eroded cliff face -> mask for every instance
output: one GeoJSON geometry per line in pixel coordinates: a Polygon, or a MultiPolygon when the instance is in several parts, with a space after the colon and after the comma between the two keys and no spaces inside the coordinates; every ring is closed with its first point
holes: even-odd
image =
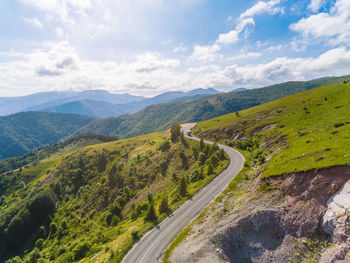
{"type": "Polygon", "coordinates": [[[241,186],[246,188],[246,193],[242,196],[236,196],[233,192],[226,196],[220,203],[216,203],[206,217],[197,220],[188,236],[173,252],[170,258],[170,262],[258,262],[301,262],[307,259],[316,260],[320,262],[336,262],[340,260],[347,262],[346,255],[349,249],[348,239],[350,231],[348,210],[344,208],[343,197],[339,197],[339,193],[346,194],[350,198],[350,183],[345,184],[350,178],[350,167],[342,166],[280,176],[262,180],[258,178],[252,180],[241,186]],[[329,233],[333,236],[333,244],[326,246],[329,233]],[[337,205],[342,208],[336,210],[337,205]]]}

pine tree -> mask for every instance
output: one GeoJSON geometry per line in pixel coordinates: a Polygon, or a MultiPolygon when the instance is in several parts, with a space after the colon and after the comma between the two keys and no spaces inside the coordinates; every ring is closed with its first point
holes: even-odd
{"type": "Polygon", "coordinates": [[[180,137],[181,142],[187,149],[189,146],[187,140],[185,139],[183,131],[182,130],[180,137]]]}
{"type": "Polygon", "coordinates": [[[182,161],[182,168],[186,170],[189,169],[189,166],[187,158],[183,151],[180,152],[180,157],[182,161]]]}
{"type": "Polygon", "coordinates": [[[148,210],[146,214],[145,220],[148,221],[155,221],[157,218],[156,212],[153,205],[154,204],[150,204],[148,210]]]}
{"type": "Polygon", "coordinates": [[[203,151],[204,147],[205,147],[203,139],[201,137],[200,142],[200,150],[203,151]]]}
{"type": "Polygon", "coordinates": [[[211,175],[212,173],[213,175],[213,166],[211,162],[209,162],[209,164],[207,172],[207,176],[211,175]]]}
{"type": "Polygon", "coordinates": [[[181,127],[179,123],[175,123],[177,124],[173,124],[170,131],[171,131],[171,142],[173,143],[177,142],[179,135],[180,137],[181,131],[181,127]]]}
{"type": "Polygon", "coordinates": [[[168,203],[168,199],[166,195],[162,200],[160,205],[159,208],[159,213],[164,213],[168,212],[169,208],[168,203]]]}
{"type": "Polygon", "coordinates": [[[180,196],[185,197],[187,193],[187,186],[186,181],[184,177],[182,177],[180,183],[179,188],[179,192],[180,196]]]}

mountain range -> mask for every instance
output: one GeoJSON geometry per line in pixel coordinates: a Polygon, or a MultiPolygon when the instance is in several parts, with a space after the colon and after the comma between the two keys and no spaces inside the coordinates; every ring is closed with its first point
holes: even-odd
{"type": "Polygon", "coordinates": [[[237,111],[251,107],[300,92],[346,80],[350,76],[343,76],[341,77],[332,77],[308,81],[292,81],[256,89],[210,95],[198,99],[182,101],[176,101],[163,104],[151,105],[133,114],[125,115],[113,118],[97,119],[77,131],[76,134],[100,134],[122,138],[131,137],[152,132],[159,131],[169,128],[172,123],[183,122],[195,122],[207,120],[221,115],[237,111]]]}
{"type": "Polygon", "coordinates": [[[110,117],[115,117],[124,114],[136,112],[150,105],[168,102],[175,100],[186,100],[219,93],[217,90],[210,88],[208,89],[196,89],[188,92],[178,91],[168,92],[149,98],[131,95],[127,93],[123,94],[114,94],[104,90],[90,90],[78,92],[67,91],[59,92],[45,92],[19,97],[0,98],[0,116],[8,115],[19,112],[34,111],[68,113],[83,115],[99,118],[110,117]]]}

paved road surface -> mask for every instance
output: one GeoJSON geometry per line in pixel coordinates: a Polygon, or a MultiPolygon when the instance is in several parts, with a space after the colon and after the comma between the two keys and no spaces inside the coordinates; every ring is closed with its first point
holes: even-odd
{"type": "MultiPolygon", "coordinates": [[[[225,150],[230,159],[230,163],[228,167],[210,183],[196,194],[194,197],[186,202],[171,215],[162,222],[155,228],[145,235],[129,252],[124,259],[123,263],[156,263],[169,244],[202,210],[222,192],[233,178],[238,174],[242,167],[244,162],[244,157],[237,151],[229,147],[219,144],[219,147],[225,150]]],[[[187,136],[187,131],[194,127],[194,122],[189,124],[183,124],[182,128],[187,138],[198,140],[200,140],[192,136],[187,136]]],[[[211,142],[205,141],[205,143],[212,144],[211,142]]]]}

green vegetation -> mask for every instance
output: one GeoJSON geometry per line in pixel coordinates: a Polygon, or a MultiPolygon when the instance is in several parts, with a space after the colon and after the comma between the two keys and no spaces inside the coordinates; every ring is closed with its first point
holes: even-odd
{"type": "Polygon", "coordinates": [[[99,119],[94,121],[77,131],[78,134],[102,134],[110,136],[115,136],[119,138],[126,138],[163,130],[170,128],[173,123],[182,122],[195,122],[207,120],[221,115],[249,108],[264,103],[294,94],[315,88],[335,83],[349,78],[348,75],[343,77],[326,78],[309,81],[288,82],[258,89],[214,95],[198,99],[187,101],[174,102],[163,104],[152,105],[134,114],[120,116],[116,118],[99,119]]]}
{"type": "Polygon", "coordinates": [[[67,145],[45,159],[9,170],[4,169],[0,178],[6,178],[1,199],[0,230],[0,261],[19,262],[74,262],[79,261],[86,262],[92,258],[94,262],[119,262],[136,241],[140,238],[158,222],[162,221],[170,212],[178,207],[209,182],[227,166],[228,162],[227,158],[219,158],[221,151],[214,146],[205,145],[202,150],[206,161],[199,163],[198,158],[194,153],[200,151],[198,142],[179,138],[176,142],[170,143],[171,133],[168,131],[124,140],[107,142],[83,147],[74,147],[67,145]],[[214,172],[207,174],[207,170],[211,164],[214,172]],[[211,163],[217,158],[216,167],[211,163]]]}
{"type": "Polygon", "coordinates": [[[350,125],[349,118],[350,106],[349,102],[350,96],[350,86],[346,83],[339,83],[329,86],[315,89],[271,102],[245,110],[240,111],[239,116],[234,113],[223,116],[198,124],[195,132],[206,136],[210,139],[222,142],[246,152],[255,164],[263,166],[262,176],[264,177],[338,165],[345,165],[350,163],[350,150],[344,146],[350,144],[350,125]]]}
{"type": "Polygon", "coordinates": [[[71,114],[48,113],[38,112],[24,112],[2,117],[0,117],[0,159],[22,155],[41,147],[51,144],[55,144],[60,140],[74,133],[78,129],[89,123],[94,119],[90,117],[71,114]]]}

